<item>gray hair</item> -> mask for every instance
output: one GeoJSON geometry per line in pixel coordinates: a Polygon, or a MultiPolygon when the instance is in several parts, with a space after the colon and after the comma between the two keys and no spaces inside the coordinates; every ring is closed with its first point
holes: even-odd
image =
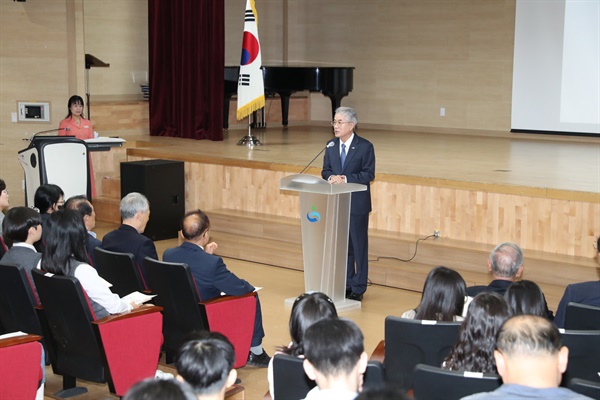
{"type": "Polygon", "coordinates": [[[507,319],[498,332],[496,343],[496,349],[505,354],[510,356],[537,355],[549,355],[558,353],[561,348],[561,337],[558,329],[553,323],[542,317],[531,315],[520,315],[507,319]]]}
{"type": "Polygon", "coordinates": [[[122,219],[124,220],[133,218],[138,212],[142,211],[143,214],[149,211],[150,205],[148,199],[143,195],[136,192],[132,192],[123,197],[120,203],[120,211],[122,219]]]}
{"type": "Polygon", "coordinates": [[[356,128],[356,126],[358,122],[356,113],[354,109],[349,107],[339,107],[335,110],[335,114],[340,114],[344,116],[346,120],[346,122],[353,122],[356,128]]]}
{"type": "Polygon", "coordinates": [[[490,254],[489,259],[492,271],[495,276],[506,278],[514,278],[516,275],[523,262],[523,253],[521,249],[517,244],[510,242],[503,242],[495,247],[490,254]]]}

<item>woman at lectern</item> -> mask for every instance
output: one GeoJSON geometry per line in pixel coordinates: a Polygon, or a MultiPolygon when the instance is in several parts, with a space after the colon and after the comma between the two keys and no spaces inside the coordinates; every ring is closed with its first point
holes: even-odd
{"type": "MultiPolygon", "coordinates": [[[[62,120],[59,125],[59,136],[74,136],[78,139],[84,140],[94,138],[95,136],[91,121],[86,119],[83,114],[84,102],[80,96],[74,95],[69,98],[68,105],[68,113],[65,119],[62,120]]],[[[95,178],[91,161],[89,157],[90,180],[93,199],[96,195],[95,178]]]]}

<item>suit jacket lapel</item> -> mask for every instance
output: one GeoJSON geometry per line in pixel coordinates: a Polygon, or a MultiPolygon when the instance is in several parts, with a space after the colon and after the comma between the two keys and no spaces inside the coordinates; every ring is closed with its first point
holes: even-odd
{"type": "MultiPolygon", "coordinates": [[[[346,159],[344,165],[342,169],[342,175],[352,159],[357,151],[357,150],[359,143],[359,138],[355,133],[355,135],[352,142],[350,147],[347,151],[346,159]]],[[[339,155],[338,153],[338,157],[339,159],[339,155]]]]}

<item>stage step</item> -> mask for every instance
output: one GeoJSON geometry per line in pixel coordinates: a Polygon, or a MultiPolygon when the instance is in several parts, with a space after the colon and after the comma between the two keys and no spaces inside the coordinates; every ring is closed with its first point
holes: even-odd
{"type": "MultiPolygon", "coordinates": [[[[487,260],[492,247],[485,245],[449,239],[443,237],[419,241],[417,255],[409,263],[386,257],[392,257],[408,260],[413,256],[419,236],[388,231],[369,230],[369,277],[373,283],[410,290],[421,291],[426,276],[433,267],[441,265],[457,270],[464,278],[468,286],[488,284],[491,279],[487,269],[487,260]]],[[[225,256],[283,267],[303,270],[302,257],[300,220],[295,218],[279,217],[257,213],[225,209],[207,211],[211,224],[211,234],[219,246],[218,254],[225,256]]],[[[533,280],[541,286],[551,309],[555,308],[564,291],[565,286],[570,283],[597,279],[596,272],[597,266],[593,259],[524,250],[524,273],[522,278],[533,280]]]]}

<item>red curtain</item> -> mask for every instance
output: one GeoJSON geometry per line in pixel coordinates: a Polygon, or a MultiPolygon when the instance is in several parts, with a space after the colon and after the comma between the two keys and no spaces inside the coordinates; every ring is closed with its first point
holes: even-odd
{"type": "Polygon", "coordinates": [[[148,0],[149,32],[150,136],[169,136],[198,139],[223,140],[224,54],[224,0],[148,0]]]}

